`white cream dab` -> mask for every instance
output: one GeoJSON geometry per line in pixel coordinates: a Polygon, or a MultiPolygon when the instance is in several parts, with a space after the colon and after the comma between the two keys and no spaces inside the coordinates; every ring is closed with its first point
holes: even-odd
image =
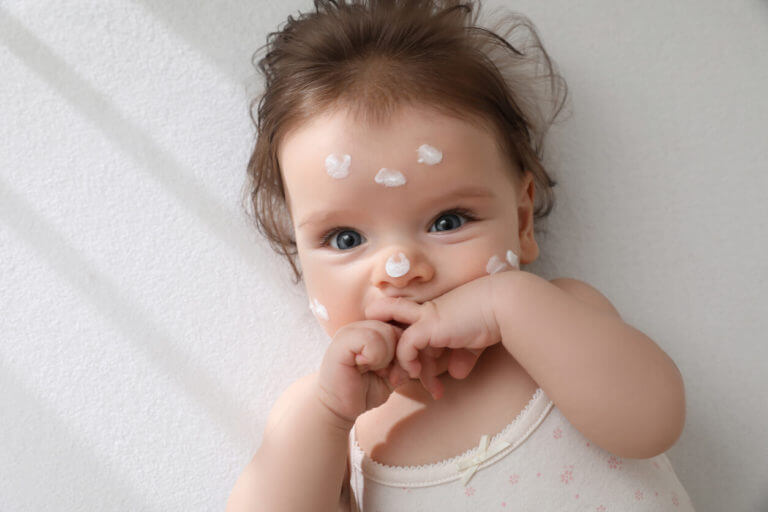
{"type": "Polygon", "coordinates": [[[486,266],[486,270],[488,274],[493,274],[500,271],[504,270],[507,266],[506,262],[502,261],[497,255],[493,255],[489,260],[486,266]]]}
{"type": "Polygon", "coordinates": [[[399,260],[395,261],[394,256],[389,257],[386,262],[385,267],[387,274],[392,277],[400,277],[408,273],[410,269],[410,263],[404,253],[401,252],[397,254],[399,260]]]}
{"type": "Polygon", "coordinates": [[[436,165],[442,161],[443,155],[441,151],[434,147],[426,144],[422,144],[418,149],[418,163],[424,163],[428,165],[436,165]]]}
{"type": "Polygon", "coordinates": [[[309,306],[310,310],[318,317],[324,320],[328,320],[329,318],[326,308],[316,299],[310,299],[309,306]],[[314,305],[313,303],[314,300],[314,305]]]}
{"type": "Polygon", "coordinates": [[[388,187],[392,187],[401,186],[406,183],[406,179],[404,175],[399,171],[392,169],[383,168],[379,170],[374,179],[376,183],[382,184],[388,187]]]}
{"type": "Polygon", "coordinates": [[[325,167],[329,176],[336,179],[341,179],[346,178],[349,174],[349,169],[351,161],[351,156],[347,154],[342,155],[330,154],[325,158],[325,167]]]}
{"type": "Polygon", "coordinates": [[[506,258],[510,265],[515,268],[519,269],[520,267],[519,262],[519,258],[512,250],[508,250],[506,254],[506,258]]]}
{"type": "Polygon", "coordinates": [[[507,267],[507,264],[514,268],[519,269],[519,257],[511,250],[506,251],[506,262],[496,255],[491,256],[486,266],[486,270],[489,275],[503,270],[507,267]]]}

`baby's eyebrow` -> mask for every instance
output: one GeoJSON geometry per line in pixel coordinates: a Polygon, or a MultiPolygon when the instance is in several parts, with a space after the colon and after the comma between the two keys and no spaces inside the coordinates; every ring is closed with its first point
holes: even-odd
{"type": "Polygon", "coordinates": [[[469,198],[473,197],[480,198],[490,198],[495,196],[492,191],[486,187],[474,185],[467,185],[455,189],[435,196],[430,199],[434,202],[439,201],[454,200],[464,198],[469,198]]]}
{"type": "Polygon", "coordinates": [[[348,218],[359,212],[357,212],[350,210],[333,210],[329,211],[325,210],[320,210],[322,211],[313,212],[307,215],[297,226],[297,228],[307,225],[317,224],[319,225],[324,224],[333,218],[344,216],[348,218]]]}
{"type": "MultiPolygon", "coordinates": [[[[446,192],[442,192],[431,197],[425,200],[425,204],[429,204],[441,202],[453,201],[464,198],[490,198],[494,197],[493,191],[485,187],[476,185],[465,185],[446,192]]],[[[360,213],[353,210],[322,210],[309,213],[297,226],[297,229],[307,225],[321,225],[326,223],[331,219],[339,217],[352,218],[360,213]]]]}

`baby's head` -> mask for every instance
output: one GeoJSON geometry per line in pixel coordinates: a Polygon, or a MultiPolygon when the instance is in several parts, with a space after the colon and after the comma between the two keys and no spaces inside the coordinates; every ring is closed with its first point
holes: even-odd
{"type": "Polygon", "coordinates": [[[519,50],[494,33],[477,27],[470,4],[446,0],[376,0],[348,2],[317,1],[315,12],[289,19],[281,31],[270,35],[266,56],[258,63],[266,78],[266,90],[258,102],[258,139],[249,163],[250,191],[258,228],[290,263],[298,280],[303,275],[313,312],[331,337],[344,324],[363,319],[366,305],[383,296],[403,296],[419,302],[429,300],[478,277],[534,261],[540,252],[534,236],[534,219],[546,216],[552,208],[552,181],[541,163],[543,135],[565,102],[565,88],[528,20],[518,15],[510,19],[527,30],[534,42],[519,50]],[[542,84],[549,87],[552,117],[542,115],[542,84]]]}

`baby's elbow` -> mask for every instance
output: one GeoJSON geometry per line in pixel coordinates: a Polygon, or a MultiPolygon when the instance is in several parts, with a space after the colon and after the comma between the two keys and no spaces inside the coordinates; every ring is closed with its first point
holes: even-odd
{"type": "Polygon", "coordinates": [[[609,449],[613,454],[623,458],[640,459],[648,459],[659,455],[666,452],[676,443],[680,436],[682,430],[670,427],[667,431],[662,432],[657,428],[655,433],[647,436],[643,439],[636,438],[620,448],[613,450],[609,449]]]}
{"type": "Polygon", "coordinates": [[[686,404],[684,380],[678,367],[673,363],[675,370],[669,392],[669,411],[663,423],[666,427],[666,432],[662,432],[662,439],[666,440],[662,444],[662,450],[658,453],[663,453],[673,446],[679,439],[684,429],[686,416],[686,404]]]}
{"type": "Polygon", "coordinates": [[[678,381],[669,387],[666,396],[659,402],[654,415],[649,418],[645,443],[637,443],[630,447],[623,456],[629,458],[648,459],[664,453],[677,443],[685,426],[686,410],[685,392],[683,382],[678,371],[678,381]]]}

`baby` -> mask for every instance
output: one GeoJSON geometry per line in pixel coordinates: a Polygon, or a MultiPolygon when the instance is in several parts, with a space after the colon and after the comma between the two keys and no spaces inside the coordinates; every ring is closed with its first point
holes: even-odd
{"type": "Polygon", "coordinates": [[[270,38],[260,66],[267,86],[258,103],[258,140],[249,164],[257,226],[304,280],[312,312],[332,340],[317,372],[297,380],[279,397],[268,418],[261,446],[231,492],[227,510],[309,511],[516,510],[656,511],[693,509],[664,452],[676,442],[685,424],[685,398],[682,377],[672,360],[647,335],[625,323],[601,292],[577,279],[548,280],[521,269],[539,256],[533,221],[550,213],[553,183],[541,163],[541,142],[550,120],[541,115],[541,84],[548,84],[556,114],[565,102],[553,66],[528,19],[516,14],[509,19],[533,34],[534,45],[522,49],[476,24],[478,10],[469,2],[426,0],[315,1],[315,11],[292,19],[270,38]]]}

